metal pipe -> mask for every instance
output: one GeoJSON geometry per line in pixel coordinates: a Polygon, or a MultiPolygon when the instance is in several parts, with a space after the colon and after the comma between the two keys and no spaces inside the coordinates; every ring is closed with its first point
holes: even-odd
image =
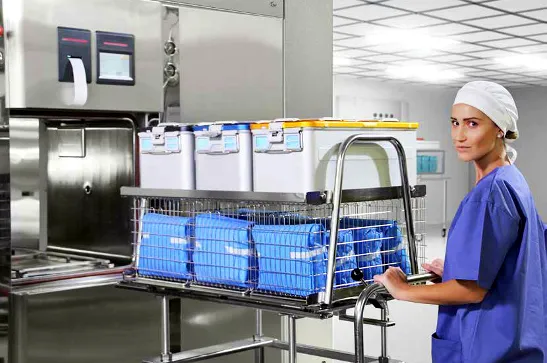
{"type": "Polygon", "coordinates": [[[415,242],[415,234],[412,214],[411,193],[408,177],[406,161],[406,155],[403,146],[396,138],[389,136],[370,136],[362,134],[358,134],[347,138],[340,146],[338,151],[333,196],[333,208],[330,229],[330,234],[326,289],[324,303],[329,306],[332,302],[332,298],[336,265],[336,256],[341,200],[344,165],[345,158],[348,148],[356,143],[383,142],[388,142],[392,144],[396,150],[399,160],[399,167],[401,178],[401,188],[402,188],[405,219],[407,229],[408,249],[412,275],[418,273],[417,253],[415,242]]]}
{"type": "Polygon", "coordinates": [[[9,295],[9,311],[8,320],[9,318],[8,327],[9,331],[8,358],[9,362],[14,363],[27,363],[27,331],[28,327],[27,314],[27,296],[23,294],[17,294],[13,293],[9,295]]]}
{"type": "MultiPolygon", "coordinates": [[[[382,326],[380,327],[381,333],[381,358],[387,358],[387,328],[386,326],[382,326]]],[[[381,320],[386,321],[387,319],[387,314],[386,309],[382,308],[381,311],[381,320]]]]}
{"type": "Polygon", "coordinates": [[[161,299],[161,341],[162,345],[161,356],[161,361],[166,362],[171,361],[170,342],[169,319],[169,301],[167,296],[162,296],[161,299]]]}
{"type": "Polygon", "coordinates": [[[296,318],[292,315],[287,318],[289,319],[288,326],[289,332],[288,336],[289,350],[289,363],[296,363],[297,361],[297,356],[296,333],[296,318]]]}
{"type": "MultiPolygon", "coordinates": [[[[370,298],[380,293],[387,293],[387,291],[382,285],[375,283],[366,287],[359,296],[356,304],[354,313],[355,315],[354,325],[355,351],[356,363],[365,363],[364,344],[363,340],[364,338],[364,327],[363,325],[364,309],[370,298]]],[[[436,275],[429,273],[419,275],[409,276],[407,280],[410,284],[417,284],[432,280],[436,275]]]]}
{"type": "MultiPolygon", "coordinates": [[[[261,309],[257,309],[256,312],[256,334],[254,338],[255,341],[259,341],[263,339],[263,313],[261,309]]],[[[255,350],[255,363],[264,363],[265,356],[264,347],[260,347],[255,350]]]]}

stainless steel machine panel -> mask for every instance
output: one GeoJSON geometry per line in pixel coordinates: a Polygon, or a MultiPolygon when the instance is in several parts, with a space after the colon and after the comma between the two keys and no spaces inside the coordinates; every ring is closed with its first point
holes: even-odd
{"type": "Polygon", "coordinates": [[[132,123],[114,120],[104,120],[102,125],[96,122],[92,122],[82,125],[72,123],[48,122],[47,129],[47,226],[48,246],[58,246],[121,255],[130,255],[132,250],[128,225],[130,219],[127,210],[119,192],[120,186],[133,185],[134,179],[133,128],[132,123]]]}
{"type": "Polygon", "coordinates": [[[155,296],[119,289],[114,286],[100,286],[43,294],[22,294],[14,293],[12,297],[10,329],[17,333],[10,337],[10,363],[91,363],[102,362],[131,363],[141,362],[145,357],[154,356],[160,346],[159,321],[160,302],[155,296]]]}
{"type": "Polygon", "coordinates": [[[208,7],[248,13],[279,17],[283,17],[284,0],[161,0],[163,3],[181,5],[187,4],[202,7],[208,7]]]}
{"type": "Polygon", "coordinates": [[[198,8],[180,7],[179,18],[181,69],[180,85],[181,89],[181,110],[183,122],[197,122],[221,120],[245,120],[278,118],[283,116],[283,19],[198,8]]]}
{"type": "Polygon", "coordinates": [[[163,110],[163,45],[161,36],[162,18],[162,5],[158,3],[138,0],[88,0],[84,1],[64,0],[3,0],[3,6],[7,39],[6,44],[8,88],[7,97],[7,108],[74,109],[141,112],[158,112],[163,110]],[[58,59],[58,27],[64,27],[84,29],[91,31],[91,83],[87,84],[88,88],[87,102],[82,106],[69,106],[61,99],[61,94],[67,87],[67,82],[59,82],[58,59]],[[134,35],[134,60],[135,86],[97,84],[97,52],[96,31],[113,32],[134,35]]]}

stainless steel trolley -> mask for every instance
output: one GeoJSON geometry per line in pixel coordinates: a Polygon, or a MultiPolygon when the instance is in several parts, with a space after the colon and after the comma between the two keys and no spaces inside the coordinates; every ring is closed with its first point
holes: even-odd
{"type": "Polygon", "coordinates": [[[425,282],[430,275],[418,275],[418,263],[425,255],[425,186],[409,187],[404,149],[394,137],[373,137],[355,134],[339,146],[334,191],[312,192],[305,194],[163,190],[124,187],[120,192],[131,200],[134,250],[132,268],[125,271],[120,287],[140,290],[160,295],[162,299],[162,355],[145,362],[193,362],[254,349],[257,362],[264,362],[263,349],[267,346],[289,351],[289,363],[296,362],[297,352],[351,362],[388,362],[386,344],[386,328],[392,325],[387,315],[388,296],[382,287],[373,283],[373,276],[381,273],[389,266],[401,267],[411,282],[425,282]],[[175,296],[257,308],[256,332],[252,338],[180,353],[170,354],[168,298],[175,296]],[[398,152],[402,186],[359,190],[341,190],[345,155],[351,145],[365,142],[390,142],[398,152]],[[334,317],[355,322],[356,354],[296,344],[296,319],[302,317],[329,318],[334,317]],[[288,315],[288,342],[262,336],[262,309],[288,315]],[[364,356],[362,323],[380,326],[382,339],[382,357],[374,358],[364,356]],[[382,310],[381,320],[363,319],[363,309],[369,302],[382,310]],[[355,317],[347,315],[345,310],[356,307],[355,317]]]}

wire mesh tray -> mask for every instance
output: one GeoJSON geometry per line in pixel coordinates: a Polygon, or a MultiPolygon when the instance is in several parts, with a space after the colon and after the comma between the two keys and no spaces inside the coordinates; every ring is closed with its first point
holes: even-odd
{"type": "MultiPolygon", "coordinates": [[[[228,298],[251,304],[281,303],[296,309],[322,309],[329,276],[329,250],[334,244],[330,234],[333,207],[329,199],[329,194],[316,192],[303,195],[270,193],[202,192],[122,188],[122,195],[132,198],[133,254],[134,267],[126,272],[126,284],[154,286],[162,289],[177,290],[186,295],[228,298]]],[[[351,278],[352,271],[357,268],[364,272],[364,279],[367,283],[390,266],[397,266],[410,275],[410,266],[403,209],[400,187],[344,191],[337,226],[336,253],[332,301],[348,301],[359,294],[363,285],[351,278]]],[[[423,259],[425,248],[424,234],[425,214],[425,187],[413,188],[412,207],[419,259],[423,259]]]]}
{"type": "Polygon", "coordinates": [[[114,267],[109,260],[100,259],[61,253],[49,252],[27,249],[13,249],[11,260],[11,276],[14,282],[38,280],[55,276],[62,276],[89,271],[105,269],[114,267]]]}

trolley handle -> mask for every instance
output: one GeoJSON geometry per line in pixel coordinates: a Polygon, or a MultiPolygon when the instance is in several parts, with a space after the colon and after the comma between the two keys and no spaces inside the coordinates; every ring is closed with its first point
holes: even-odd
{"type": "Polygon", "coordinates": [[[415,241],[415,234],[412,214],[411,197],[411,189],[409,185],[405,151],[400,141],[394,137],[390,136],[372,136],[364,134],[357,134],[349,137],[339,146],[337,158],[333,196],[333,205],[330,229],[331,231],[329,245],[328,267],[324,303],[330,305],[332,301],[336,264],[337,238],[339,230],[339,224],[341,199],[344,164],[347,152],[350,146],[357,143],[366,143],[389,142],[395,147],[398,156],[401,179],[401,183],[406,225],[411,273],[414,275],[418,273],[417,251],[415,241]]]}

